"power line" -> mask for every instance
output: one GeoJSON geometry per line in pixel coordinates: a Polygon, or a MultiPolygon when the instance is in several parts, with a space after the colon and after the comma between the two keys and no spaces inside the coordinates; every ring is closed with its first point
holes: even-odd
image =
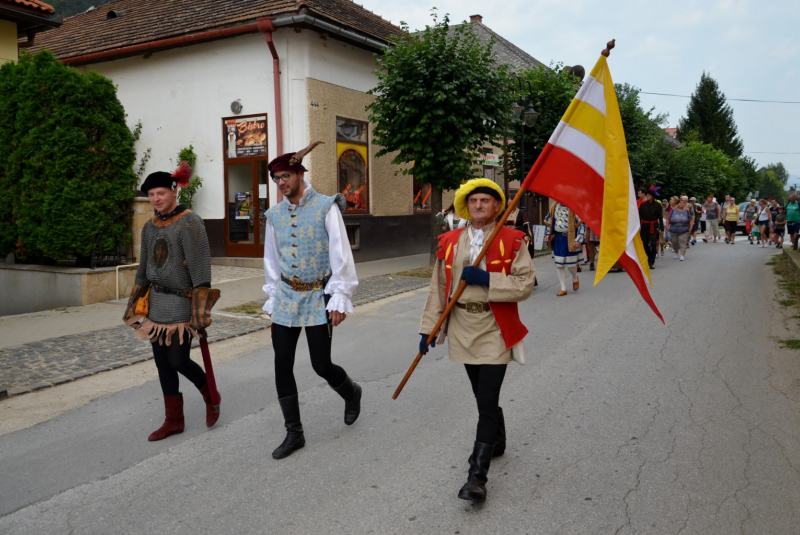
{"type": "MultiPolygon", "coordinates": [[[[748,99],[726,98],[726,101],[739,101],[746,102],[769,103],[792,104],[800,104],[800,101],[780,101],[770,100],[748,99]]],[[[684,98],[690,98],[692,96],[661,93],[640,91],[638,92],[642,94],[665,96],[684,98]]]]}
{"type": "Polygon", "coordinates": [[[747,151],[742,151],[748,154],[766,154],[787,155],[795,155],[800,154],[800,152],[767,152],[747,151]]]}

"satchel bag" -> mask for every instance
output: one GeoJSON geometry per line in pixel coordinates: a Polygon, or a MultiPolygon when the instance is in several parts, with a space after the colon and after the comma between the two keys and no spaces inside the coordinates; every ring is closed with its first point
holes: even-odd
{"type": "Polygon", "coordinates": [[[150,289],[149,286],[145,294],[137,300],[134,311],[136,315],[142,317],[146,317],[149,311],[149,297],[150,289]]]}

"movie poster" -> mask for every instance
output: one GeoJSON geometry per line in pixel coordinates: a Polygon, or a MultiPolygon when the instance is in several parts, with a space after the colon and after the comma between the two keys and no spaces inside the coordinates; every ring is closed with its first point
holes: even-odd
{"type": "Polygon", "coordinates": [[[227,158],[235,158],[259,156],[267,156],[267,129],[266,116],[258,116],[254,117],[225,119],[226,146],[226,154],[227,158]]]}

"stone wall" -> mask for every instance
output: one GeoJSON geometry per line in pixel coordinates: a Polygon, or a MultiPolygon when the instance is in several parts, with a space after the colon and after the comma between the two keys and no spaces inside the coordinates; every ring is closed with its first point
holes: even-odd
{"type": "MultiPolygon", "coordinates": [[[[113,300],[117,297],[117,271],[115,267],[103,267],[94,269],[16,264],[0,264],[0,287],[5,288],[4,297],[0,302],[0,316],[34,312],[56,308],[85,305],[113,300]]],[[[119,271],[119,298],[124,299],[130,294],[136,271],[135,266],[120,266],[119,271]]]]}

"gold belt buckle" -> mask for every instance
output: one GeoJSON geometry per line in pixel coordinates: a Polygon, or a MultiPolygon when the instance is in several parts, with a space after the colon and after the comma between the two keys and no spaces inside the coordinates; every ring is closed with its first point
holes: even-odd
{"type": "Polygon", "coordinates": [[[484,307],[482,302],[466,302],[466,312],[472,314],[479,314],[484,312],[484,307]]]}
{"type": "Polygon", "coordinates": [[[319,290],[323,290],[322,281],[320,280],[316,280],[310,285],[310,289],[315,291],[319,290]]]}

